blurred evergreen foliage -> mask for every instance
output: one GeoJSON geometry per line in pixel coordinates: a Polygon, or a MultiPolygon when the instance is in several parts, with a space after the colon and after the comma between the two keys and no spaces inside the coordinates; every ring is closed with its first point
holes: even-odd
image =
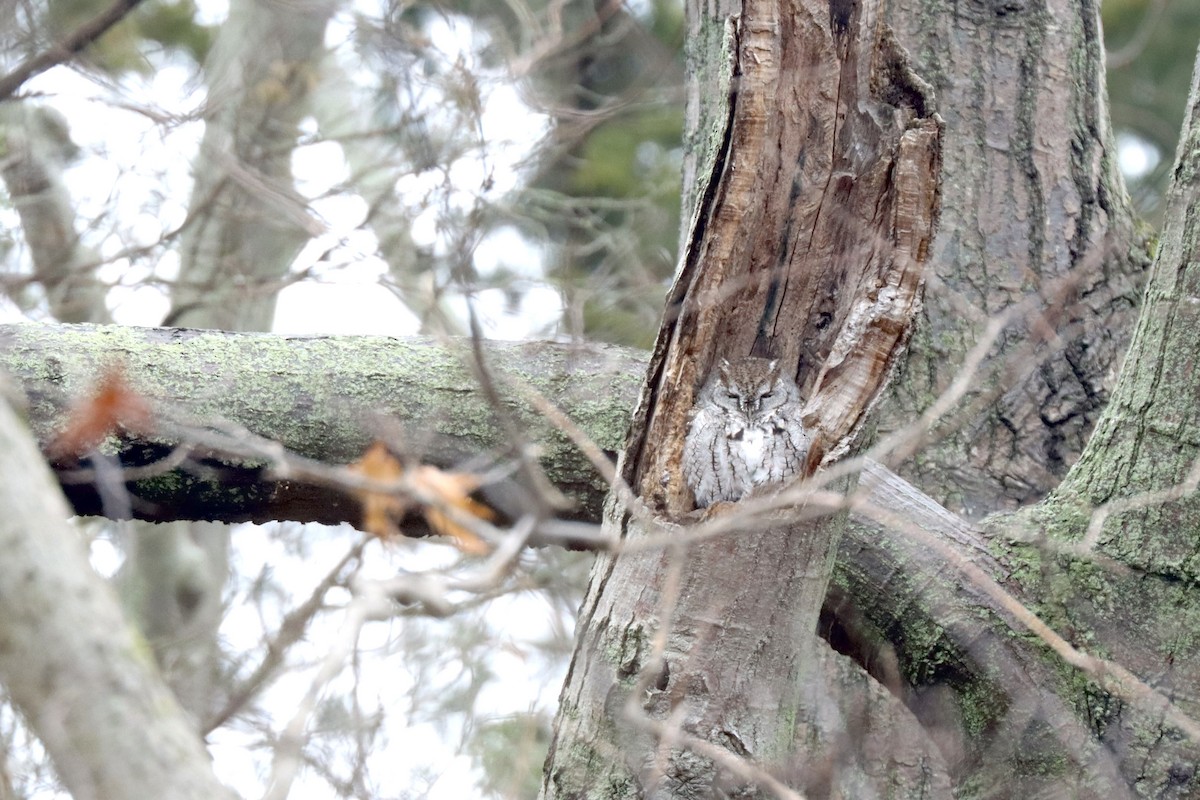
{"type": "MultiPolygon", "coordinates": [[[[478,145],[481,90],[464,64],[446,60],[433,46],[426,32],[449,17],[467,21],[475,31],[475,67],[512,75],[531,116],[531,139],[541,140],[525,165],[526,183],[502,203],[488,203],[456,219],[445,218],[438,224],[443,240],[458,238],[433,257],[427,245],[415,246],[407,234],[404,205],[390,206],[371,198],[384,257],[393,265],[394,286],[430,330],[455,331],[439,301],[459,290],[502,289],[515,308],[530,282],[527,264],[503,265],[483,276],[474,269],[471,252],[491,231],[515,227],[543,257],[546,282],[561,293],[564,318],[541,333],[649,347],[657,329],[663,298],[675,266],[680,220],[683,7],[679,0],[656,0],[634,4],[601,0],[496,4],[479,0],[451,0],[440,3],[385,2],[382,18],[359,15],[355,46],[364,68],[376,76],[373,97],[365,87],[362,101],[373,107],[374,135],[390,143],[396,176],[439,170],[478,145]]],[[[215,31],[199,22],[195,0],[148,0],[86,52],[88,66],[114,78],[127,71],[149,74],[156,66],[153,49],[181,52],[202,65],[215,31]]],[[[26,47],[32,53],[96,16],[111,0],[50,0],[26,47]]]]}
{"type": "MultiPolygon", "coordinates": [[[[87,50],[85,59],[93,67],[112,75],[125,71],[149,72],[152,68],[144,55],[146,47],[153,45],[187,54],[198,64],[203,62],[212,43],[215,32],[212,27],[197,23],[197,8],[193,0],[152,0],[143,3],[87,50]]],[[[98,16],[112,4],[111,0],[49,0],[45,19],[46,42],[39,42],[42,46],[63,37],[98,16]]]]}
{"type": "Polygon", "coordinates": [[[674,270],[679,227],[683,65],[682,56],[683,8],[679,0],[659,0],[635,5],[601,1],[558,4],[540,3],[503,7],[468,0],[453,7],[476,17],[491,34],[493,52],[523,53],[518,71],[525,103],[549,117],[552,128],[529,165],[528,183],[512,198],[503,216],[545,251],[548,280],[561,292],[566,310],[558,334],[646,347],[653,341],[667,286],[674,270]]]}
{"type": "Polygon", "coordinates": [[[484,721],[478,725],[467,749],[482,767],[483,779],[479,789],[488,797],[501,798],[536,798],[542,782],[542,764],[551,739],[552,721],[543,715],[528,713],[484,721]]]}
{"type": "Polygon", "coordinates": [[[593,19],[580,21],[588,33],[575,45],[544,56],[534,83],[536,93],[555,121],[544,160],[538,165],[524,200],[554,246],[548,275],[560,286],[568,309],[567,331],[571,335],[648,348],[657,330],[665,290],[674,271],[680,219],[680,179],[682,124],[682,9],[677,2],[656,1],[638,15],[615,3],[597,3],[593,19]]]}
{"type": "MultiPolygon", "coordinates": [[[[385,14],[386,36],[362,35],[361,55],[382,69],[380,89],[394,107],[384,130],[396,130],[414,168],[445,161],[448,134],[428,135],[412,115],[417,103],[405,103],[404,83],[440,69],[420,36],[433,21],[452,15],[469,20],[478,30],[478,56],[485,67],[503,69],[516,63],[525,103],[552,119],[552,130],[528,166],[528,183],[507,205],[471,222],[487,229],[513,224],[544,252],[548,280],[562,293],[567,314],[555,333],[641,346],[652,342],[666,285],[675,267],[679,220],[683,8],[679,0],[654,0],[631,4],[601,0],[496,4],[482,0],[450,0],[439,3],[390,3],[385,14]]],[[[1154,222],[1173,157],[1200,30],[1200,3],[1195,0],[1105,0],[1102,9],[1108,64],[1108,86],[1113,124],[1119,134],[1134,136],[1158,155],[1156,167],[1143,176],[1127,176],[1131,194],[1141,213],[1154,222]]],[[[106,74],[152,71],[148,47],[179,52],[202,64],[214,37],[213,27],[198,23],[195,0],[148,0],[86,52],[87,63],[106,74]]],[[[30,54],[98,15],[110,0],[49,0],[36,35],[21,44],[30,54]]],[[[453,276],[478,288],[501,287],[517,300],[522,290],[521,270],[500,269],[483,278],[461,263],[453,276]]],[[[471,86],[464,86],[463,97],[446,99],[463,108],[479,101],[471,86]]],[[[417,267],[433,270],[427,258],[417,267]]]]}
{"type": "Polygon", "coordinates": [[[1160,217],[1160,204],[1174,156],[1185,109],[1190,78],[1200,39],[1200,3],[1195,0],[1103,0],[1102,11],[1108,66],[1108,86],[1113,127],[1118,134],[1132,135],[1156,150],[1159,159],[1156,167],[1141,178],[1127,177],[1130,192],[1140,213],[1156,224],[1160,217]]]}

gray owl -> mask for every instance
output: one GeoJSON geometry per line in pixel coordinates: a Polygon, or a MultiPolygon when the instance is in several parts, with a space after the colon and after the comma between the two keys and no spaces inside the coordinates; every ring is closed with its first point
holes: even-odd
{"type": "Polygon", "coordinates": [[[780,370],[778,361],[758,358],[747,358],[731,363],[723,359],[700,392],[693,408],[683,454],[683,477],[695,496],[697,508],[702,508],[719,501],[737,501],[758,485],[783,483],[802,469],[812,438],[801,424],[802,405],[796,382],[780,370]]]}

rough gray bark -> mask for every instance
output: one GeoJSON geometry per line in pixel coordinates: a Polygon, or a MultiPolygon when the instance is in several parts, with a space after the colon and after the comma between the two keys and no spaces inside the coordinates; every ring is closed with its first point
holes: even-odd
{"type": "Polygon", "coordinates": [[[76,800],[110,800],[154,797],[169,800],[208,800],[234,796],[214,778],[207,754],[193,724],[160,678],[145,642],[126,624],[111,589],[90,567],[81,537],[65,523],[68,511],[27,431],[6,399],[0,402],[0,537],[4,553],[0,567],[0,680],[51,756],[61,779],[76,800]]]}
{"type": "Polygon", "coordinates": [[[902,472],[952,510],[974,517],[1038,500],[1060,480],[1081,451],[1114,383],[1132,329],[1149,258],[1148,232],[1137,228],[1117,165],[1108,112],[1098,1],[1050,0],[1043,2],[940,2],[900,0],[883,11],[920,73],[932,84],[945,124],[943,217],[931,253],[932,278],[926,294],[923,324],[912,343],[912,358],[881,421],[881,431],[904,427],[952,383],[989,318],[1023,300],[1033,300],[1031,312],[1016,319],[990,352],[967,397],[902,472]],[[1049,327],[1056,336],[1032,353],[1022,350],[1049,327]],[[970,407],[976,395],[990,396],[979,409],[970,407]]]}
{"type": "Polygon", "coordinates": [[[913,707],[928,729],[974,727],[987,735],[957,736],[957,758],[944,749],[960,786],[978,794],[1001,784],[1014,797],[1056,791],[1071,797],[1194,797],[1200,789],[1200,704],[1191,688],[1200,683],[1194,621],[1198,609],[1195,533],[1200,524],[1196,511],[1197,398],[1194,363],[1200,344],[1194,310],[1200,245],[1195,210],[1200,197],[1200,65],[1199,61],[1167,206],[1166,223],[1130,351],[1111,401],[1078,463],[1047,500],[1019,513],[991,518],[987,524],[1003,587],[1078,650],[1065,654],[1061,643],[1004,641],[994,638],[969,599],[954,590],[938,599],[945,586],[899,615],[894,610],[907,579],[891,582],[888,594],[864,588],[876,579],[859,573],[909,575],[908,556],[892,544],[873,553],[848,554],[845,592],[864,617],[858,634],[909,643],[890,654],[913,707]],[[954,702],[937,698],[937,684],[954,687],[954,702]],[[931,646],[926,654],[911,644],[922,639],[931,646]]]}
{"type": "MultiPolygon", "coordinates": [[[[964,585],[933,582],[942,594],[924,594],[897,582],[920,557],[902,541],[863,547],[854,563],[860,576],[843,575],[855,602],[844,612],[853,617],[854,603],[871,602],[879,612],[874,632],[895,647],[854,652],[909,702],[946,759],[958,793],[964,796],[1040,796],[1051,793],[1074,797],[1192,796],[1197,770],[1196,725],[1190,703],[1170,704],[1176,687],[1197,685],[1190,669],[1171,666],[1165,682],[1154,659],[1197,661],[1189,645],[1177,643],[1179,618],[1163,615],[1162,608],[1182,609],[1194,604],[1191,573],[1181,583],[1179,561],[1170,562],[1148,598],[1134,592],[1147,581],[1141,572],[1125,573],[1125,593],[1102,588],[1121,584],[1106,563],[1054,543],[1028,545],[1042,536],[1037,526],[1050,524],[1070,540],[1080,534],[1080,519],[1065,519],[1049,504],[1025,519],[998,521],[989,547],[1004,554],[986,570],[975,564],[981,552],[959,552],[944,564],[964,585]],[[1002,625],[1040,633],[1014,639],[1002,625]],[[913,597],[920,597],[915,614],[897,610],[913,597]],[[1069,637],[1065,640],[1043,626],[1043,620],[1069,637]]],[[[1030,9],[1037,24],[1027,45],[1043,58],[1067,58],[1069,70],[1046,69],[1046,86],[1039,90],[1032,76],[1014,113],[1031,124],[1045,116],[1053,143],[1046,149],[1020,129],[1012,142],[1015,164],[990,165],[1008,192],[1022,163],[1032,182],[1029,198],[1017,192],[1017,225],[1034,225],[1033,246],[1023,253],[1032,289],[1043,293],[1048,310],[1013,327],[987,380],[1011,380],[992,422],[966,429],[983,457],[975,465],[950,457],[948,474],[976,496],[977,510],[994,503],[1016,463],[1026,498],[1050,486],[1063,455],[1056,446],[1079,447],[1087,430],[1086,413],[1101,399],[1097,381],[1120,355],[1119,341],[1103,339],[1124,310],[1132,288],[1127,279],[1143,263],[1132,243],[1132,225],[1112,163],[1100,81],[1095,7],[1085,7],[1081,27],[1064,23],[1074,6],[1030,9]],[[1064,363],[1043,364],[1032,389],[1019,369],[1005,374],[1019,332],[1054,327],[1068,338],[1064,363]],[[984,432],[999,421],[1025,432],[1040,412],[1038,425],[1061,429],[1036,435],[1030,451],[1004,454],[984,432]],[[1073,337],[1075,323],[1098,315],[1101,340],[1073,337]],[[1034,278],[1043,261],[1049,275],[1034,278]],[[1073,269],[1070,281],[1052,279],[1073,269]],[[1029,105],[1038,90],[1047,93],[1029,105]]],[[[721,575],[739,568],[739,550],[755,551],[756,541],[736,542],[723,560],[707,562],[717,589],[716,613],[674,614],[668,618],[688,631],[681,645],[669,635],[650,660],[651,677],[627,687],[632,668],[645,661],[642,629],[631,627],[656,607],[657,587],[646,582],[661,571],[639,564],[646,556],[603,560],[581,617],[581,645],[563,694],[557,748],[547,763],[545,796],[567,796],[587,784],[605,786],[603,796],[641,796],[640,779],[671,792],[704,792],[714,768],[701,748],[688,764],[682,750],[696,742],[675,741],[678,750],[647,755],[663,731],[635,723],[648,711],[704,739],[720,733],[734,752],[747,752],[735,712],[722,708],[712,717],[705,699],[716,685],[737,693],[738,681],[718,681],[702,668],[681,675],[671,655],[689,650],[692,629],[720,631],[721,611],[739,605],[739,618],[762,620],[755,603],[734,584],[722,590],[721,575]],[[669,695],[666,711],[657,705],[656,680],[666,688],[680,680],[699,696],[699,711],[685,705],[686,688],[669,695]],[[605,581],[637,588],[632,604],[605,598],[605,581]],[[615,751],[626,752],[627,763],[613,767],[615,751]],[[699,781],[671,787],[670,779],[699,781]],[[729,726],[711,724],[714,719],[734,722],[729,726]],[[615,702],[627,691],[629,704],[615,702]]],[[[662,486],[634,482],[635,489],[649,488],[651,508],[672,507],[668,459],[648,464],[639,457],[637,468],[662,486]]],[[[944,360],[923,373],[937,392],[945,388],[963,363],[926,344],[925,357],[944,360]]],[[[946,319],[979,324],[997,309],[983,301],[974,319],[960,303],[946,319]]],[[[772,634],[749,657],[751,665],[781,637],[788,638],[788,626],[762,626],[772,634]]],[[[988,214],[993,206],[959,195],[958,214],[988,214]]],[[[723,341],[740,335],[727,315],[709,321],[723,341]]],[[[1007,240],[984,231],[981,241],[994,247],[1016,246],[1021,232],[1011,230],[1007,240]]],[[[1162,469],[1178,482],[1194,459],[1186,455],[1162,469]]],[[[762,220],[748,203],[743,231],[752,238],[762,220]]],[[[1152,536],[1142,539],[1139,567],[1158,553],[1152,536]]],[[[661,378],[651,367],[652,385],[677,390],[688,382],[661,378]]],[[[678,592],[685,599],[693,591],[687,566],[681,566],[678,592]]],[[[747,592],[769,588],[778,563],[762,561],[766,579],[747,592]]],[[[717,37],[700,30],[695,37],[715,58],[717,37]]],[[[981,185],[965,167],[955,174],[969,191],[981,185]]],[[[702,205],[713,188],[700,180],[695,195],[702,205]]],[[[668,424],[651,441],[671,440],[674,431],[668,424]]],[[[995,47],[996,36],[962,39],[995,47]]],[[[809,784],[810,791],[824,797],[830,784],[809,784]]],[[[1191,377],[1193,370],[1174,361],[1175,374],[1191,377]]],[[[1195,353],[1191,341],[1168,353],[1195,353]]],[[[734,288],[721,302],[737,301],[740,290],[734,288]]],[[[1174,398],[1195,394],[1177,385],[1174,398]]],[[[1186,535],[1196,527],[1186,523],[1177,529],[1186,535]]],[[[1144,424],[1129,429],[1141,440],[1144,424]]],[[[772,175],[752,168],[741,175],[772,175]]],[[[703,348],[689,348],[704,363],[703,348]]],[[[986,63],[974,52],[972,64],[986,63]]],[[[779,797],[787,790],[768,786],[779,797]]],[[[632,527],[626,517],[614,523],[632,527]]]]}
{"type": "Polygon", "coordinates": [[[1200,529],[1200,503],[1195,496],[1196,466],[1200,453],[1200,393],[1197,389],[1196,360],[1200,350],[1200,317],[1195,302],[1200,293],[1200,66],[1198,62],[1165,207],[1165,219],[1139,322],[1117,387],[1084,454],[1052,497],[1056,504],[1108,509],[1087,538],[1098,552],[1139,571],[1192,583],[1200,576],[1200,561],[1196,560],[1195,531],[1200,529]],[[1139,504],[1135,499],[1157,492],[1139,504]]]}
{"type": "MultiPolygon", "coordinates": [[[[1034,547],[1054,553],[1053,562],[1071,581],[1035,587],[1039,606],[1088,644],[1088,650],[1115,660],[1170,696],[1191,719],[1200,719],[1200,700],[1193,689],[1200,684],[1200,645],[1191,633],[1200,614],[1200,562],[1197,558],[1197,532],[1200,528],[1200,499],[1196,494],[1200,453],[1200,407],[1196,363],[1200,348],[1200,328],[1196,310],[1200,287],[1200,67],[1198,59],[1167,200],[1162,234],[1133,341],[1113,397],[1078,463],[1049,499],[1014,520],[997,520],[996,525],[1027,526],[1034,547]],[[1085,560],[1072,556],[1077,550],[1087,554],[1085,560]]],[[[1100,731],[1139,793],[1148,794],[1168,786],[1174,797],[1200,791],[1200,743],[1180,739],[1176,726],[1117,707],[1107,714],[1100,731]]]]}

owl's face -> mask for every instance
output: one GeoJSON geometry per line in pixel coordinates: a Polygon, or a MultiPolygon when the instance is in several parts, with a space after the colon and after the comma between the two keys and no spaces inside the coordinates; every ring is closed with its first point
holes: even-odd
{"type": "Polygon", "coordinates": [[[775,410],[788,403],[798,399],[798,390],[793,380],[782,374],[777,360],[751,358],[732,364],[722,359],[706,388],[711,402],[731,414],[739,415],[751,423],[767,419],[775,410]]]}

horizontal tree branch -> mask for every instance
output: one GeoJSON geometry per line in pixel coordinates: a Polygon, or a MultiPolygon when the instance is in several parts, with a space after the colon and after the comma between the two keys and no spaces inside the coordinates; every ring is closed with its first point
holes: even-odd
{"type": "MultiPolygon", "coordinates": [[[[15,378],[28,399],[28,421],[45,451],[111,370],[121,369],[130,388],[163,417],[245,430],[307,458],[335,465],[353,462],[373,440],[383,440],[402,457],[451,468],[483,455],[501,457],[519,443],[509,442],[473,376],[469,342],[379,337],[297,337],[179,329],[24,324],[0,326],[0,368],[15,378]]],[[[483,352],[506,405],[555,486],[576,503],[566,516],[596,520],[608,485],[565,434],[532,408],[530,396],[549,399],[607,454],[620,448],[640,382],[645,356],[637,351],[602,345],[487,342],[483,352]]],[[[130,486],[132,515],[152,520],[206,519],[230,522],[280,520],[358,523],[358,506],[342,493],[316,486],[264,479],[261,463],[210,458],[202,471],[178,467],[157,475],[152,467],[130,486]]],[[[111,438],[102,449],[123,467],[144,468],[169,458],[180,437],[168,424],[150,433],[111,438]]],[[[78,513],[126,516],[107,507],[92,485],[75,483],[60,469],[65,491],[78,513]]]]}

